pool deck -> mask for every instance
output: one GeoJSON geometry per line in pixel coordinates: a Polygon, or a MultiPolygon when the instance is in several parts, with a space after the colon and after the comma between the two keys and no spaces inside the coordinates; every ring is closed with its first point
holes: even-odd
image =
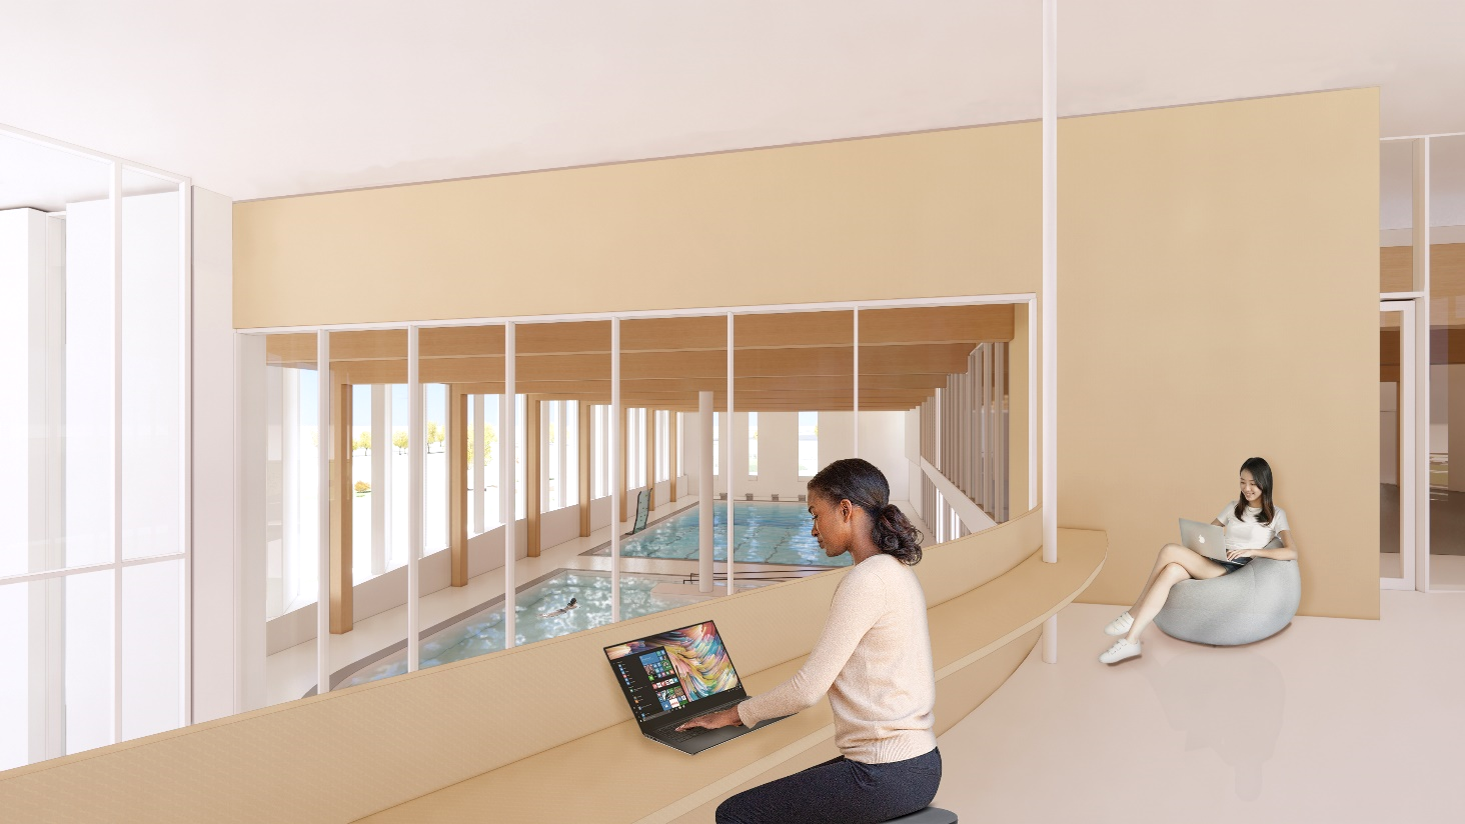
{"type": "MultiPolygon", "coordinates": [[[[351,632],[330,637],[330,671],[336,673],[406,640],[406,609],[405,605],[356,622],[351,632]]],[[[420,623],[424,628],[436,626],[504,597],[504,576],[501,568],[471,578],[466,586],[440,590],[419,599],[420,623]]],[[[577,538],[544,550],[539,557],[520,559],[516,566],[517,589],[521,590],[561,569],[611,570],[609,557],[582,554],[610,540],[610,527],[605,527],[584,538],[577,538]]],[[[269,656],[266,665],[267,704],[272,705],[303,697],[316,684],[316,648],[314,639],[269,656]]],[[[621,558],[621,572],[682,575],[695,570],[696,561],[677,559],[621,558]]],[[[652,521],[672,515],[698,503],[696,496],[683,496],[674,503],[664,504],[650,512],[652,521]]],[[[755,571],[790,570],[787,565],[736,564],[738,570],[755,571]]],[[[926,528],[906,502],[897,503],[924,533],[926,528]]],[[[629,530],[630,523],[622,523],[622,531],[629,530]]]]}

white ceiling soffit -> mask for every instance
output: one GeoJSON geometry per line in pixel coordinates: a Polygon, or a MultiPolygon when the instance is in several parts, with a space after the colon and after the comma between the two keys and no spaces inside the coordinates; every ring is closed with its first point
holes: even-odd
{"type": "MultiPolygon", "coordinates": [[[[747,0],[716,4],[669,0],[560,0],[550,3],[491,0],[199,3],[153,0],[0,0],[0,122],[192,177],[195,183],[239,200],[1038,118],[1040,2],[1033,0],[800,0],[747,0]]],[[[1206,3],[1165,0],[1060,1],[1060,115],[1082,114],[1346,87],[1381,85],[1384,135],[1465,130],[1465,3],[1460,0],[1234,0],[1206,3]]]]}

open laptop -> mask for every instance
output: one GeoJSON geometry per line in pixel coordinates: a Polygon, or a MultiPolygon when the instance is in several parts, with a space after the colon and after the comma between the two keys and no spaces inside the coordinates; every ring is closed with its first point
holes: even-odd
{"type": "Polygon", "coordinates": [[[1231,563],[1226,557],[1224,528],[1210,523],[1206,523],[1180,518],[1181,543],[1186,547],[1198,553],[1217,561],[1231,563]]]}
{"type": "Polygon", "coordinates": [[[697,728],[679,732],[674,728],[690,718],[734,706],[747,697],[727,650],[712,620],[604,648],[605,652],[643,734],[649,739],[692,755],[782,719],[769,719],[754,727],[732,726],[711,730],[697,728]]]}

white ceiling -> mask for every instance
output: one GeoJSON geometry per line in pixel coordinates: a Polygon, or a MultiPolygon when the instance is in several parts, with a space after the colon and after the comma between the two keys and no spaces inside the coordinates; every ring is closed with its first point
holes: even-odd
{"type": "MultiPolygon", "coordinates": [[[[0,0],[0,122],[192,177],[195,183],[240,200],[1034,118],[1039,115],[1040,0],[741,0],[716,4],[686,0],[507,2],[500,0],[178,2],[155,0],[0,0]]],[[[1225,0],[1060,0],[1060,115],[1081,114],[1344,87],[1381,85],[1383,135],[1465,131],[1465,5],[1461,0],[1225,0]]],[[[16,174],[0,170],[0,207],[20,191],[16,174]]]]}

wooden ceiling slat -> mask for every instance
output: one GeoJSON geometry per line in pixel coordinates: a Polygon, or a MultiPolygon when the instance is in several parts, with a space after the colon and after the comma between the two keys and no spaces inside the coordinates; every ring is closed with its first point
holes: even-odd
{"type": "Polygon", "coordinates": [[[1014,334],[1015,304],[997,304],[991,305],[918,307],[860,310],[860,340],[862,345],[913,342],[958,342],[1011,341],[1014,334]]]}

